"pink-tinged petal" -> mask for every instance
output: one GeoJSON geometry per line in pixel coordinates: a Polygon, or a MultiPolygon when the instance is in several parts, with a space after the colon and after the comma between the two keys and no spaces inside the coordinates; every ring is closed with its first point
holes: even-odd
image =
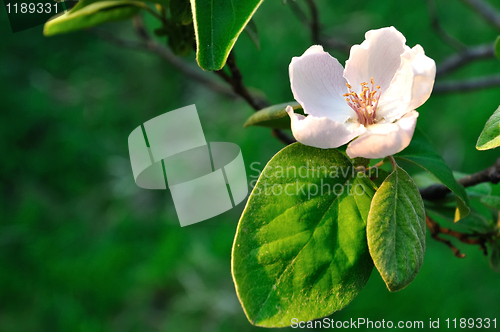
{"type": "Polygon", "coordinates": [[[329,148],[335,148],[345,144],[366,131],[365,127],[357,123],[353,123],[349,122],[345,123],[340,123],[325,117],[318,117],[311,115],[304,117],[303,115],[294,113],[293,108],[288,106],[286,110],[291,119],[291,127],[293,135],[297,141],[305,145],[326,149],[329,148]]]}
{"type": "Polygon", "coordinates": [[[402,63],[388,89],[381,97],[379,103],[379,108],[377,112],[377,119],[384,118],[387,122],[391,122],[402,117],[406,113],[422,105],[429,97],[433,88],[436,70],[436,66],[434,60],[426,56],[423,49],[419,44],[411,49],[407,46],[405,52],[401,57],[402,63]]]}
{"type": "Polygon", "coordinates": [[[375,124],[368,127],[365,133],[349,144],[346,153],[350,158],[361,157],[372,159],[381,158],[398,153],[408,146],[412,138],[419,113],[415,111],[411,111],[395,123],[385,123],[375,124]]]}
{"type": "Polygon", "coordinates": [[[370,30],[365,35],[365,40],[359,45],[355,45],[351,48],[349,60],[347,60],[344,76],[352,87],[353,91],[359,93],[361,89],[360,84],[364,82],[370,83],[372,76],[376,85],[380,85],[382,94],[387,90],[393,78],[401,63],[401,56],[404,52],[406,39],[400,32],[392,27],[375,30],[370,30]]]}
{"type": "Polygon", "coordinates": [[[319,117],[327,117],[332,120],[343,123],[349,118],[356,118],[354,111],[348,106],[343,95],[347,92],[346,81],[343,77],[343,68],[339,61],[323,50],[322,46],[315,45],[309,48],[302,56],[293,58],[289,67],[289,72],[292,90],[295,100],[301,104],[305,113],[319,117]]]}

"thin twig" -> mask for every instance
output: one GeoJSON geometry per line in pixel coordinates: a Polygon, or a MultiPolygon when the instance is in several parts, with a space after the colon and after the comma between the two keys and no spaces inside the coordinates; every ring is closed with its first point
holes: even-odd
{"type": "MultiPolygon", "coordinates": [[[[141,41],[133,41],[120,38],[104,30],[96,29],[90,31],[97,36],[119,47],[141,51],[154,53],[158,55],[165,61],[169,63],[189,77],[205,86],[213,91],[231,98],[239,96],[244,98],[256,111],[268,105],[264,101],[260,100],[254,99],[247,89],[243,84],[241,73],[235,63],[233,57],[228,61],[232,76],[230,76],[222,70],[216,73],[232,86],[232,90],[216,81],[209,78],[200,71],[192,67],[181,60],[167,48],[159,44],[151,38],[144,26],[141,18],[137,15],[134,19],[134,28],[141,41]]],[[[279,130],[276,129],[272,131],[273,135],[286,144],[290,144],[296,141],[279,130]]]]}
{"type": "Polygon", "coordinates": [[[315,0],[306,0],[306,3],[309,8],[311,18],[310,22],[311,38],[313,44],[319,44],[321,43],[320,38],[320,27],[319,14],[318,9],[316,5],[315,0]]]}
{"type": "Polygon", "coordinates": [[[440,236],[441,234],[453,237],[463,243],[473,245],[478,245],[483,252],[486,257],[488,254],[486,243],[492,238],[493,234],[483,234],[475,232],[473,233],[461,233],[448,228],[445,228],[441,226],[427,215],[426,216],[426,224],[429,229],[431,233],[431,237],[436,240],[443,243],[451,248],[455,256],[459,258],[463,258],[467,256],[460,251],[451,241],[444,238],[440,236]]]}
{"type": "MultiPolygon", "coordinates": [[[[235,62],[234,55],[230,54],[226,62],[231,73],[231,76],[227,75],[223,70],[215,72],[231,85],[234,94],[224,86],[207,78],[197,71],[181,61],[171,52],[166,48],[155,42],[149,35],[140,16],[134,16],[134,27],[138,35],[143,41],[148,50],[156,53],[166,60],[174,64],[178,68],[182,70],[186,75],[199,81],[212,88],[216,87],[218,91],[233,97],[237,95],[243,98],[256,111],[269,105],[268,103],[254,98],[250,93],[243,83],[242,74],[235,62]]],[[[289,144],[295,141],[280,131],[276,129],[272,133],[284,143],[289,144]]]]}
{"type": "MultiPolygon", "coordinates": [[[[500,158],[498,158],[494,164],[486,169],[468,176],[466,176],[457,180],[458,183],[465,187],[473,186],[481,183],[488,182],[494,184],[500,183],[500,158]]],[[[436,184],[419,190],[422,198],[430,201],[443,199],[450,191],[445,185],[436,184]]]]}
{"type": "Polygon", "coordinates": [[[442,76],[462,67],[467,64],[473,61],[488,58],[492,58],[495,56],[494,52],[494,48],[493,44],[486,44],[467,48],[461,52],[453,55],[441,62],[437,67],[436,77],[442,76]]]}
{"type": "Polygon", "coordinates": [[[449,34],[441,25],[439,19],[435,2],[434,0],[427,0],[426,2],[432,28],[442,41],[457,51],[463,51],[466,47],[464,44],[454,37],[449,34]]]}
{"type": "Polygon", "coordinates": [[[487,2],[483,0],[461,0],[467,4],[486,20],[500,31],[500,14],[498,10],[493,6],[487,2]]]}
{"type": "Polygon", "coordinates": [[[492,75],[478,78],[461,80],[440,82],[435,84],[433,91],[433,93],[448,93],[470,91],[486,88],[492,88],[500,85],[500,74],[495,74],[497,75],[492,75]]]}
{"type": "Polygon", "coordinates": [[[494,164],[488,168],[484,170],[471,175],[469,175],[459,179],[458,182],[465,187],[469,187],[485,182],[489,182],[493,184],[498,184],[500,181],[500,158],[498,158],[494,164]]]}
{"type": "MultiPolygon", "coordinates": [[[[231,75],[228,74],[225,70],[226,66],[221,70],[214,72],[219,76],[225,81],[230,84],[235,94],[240,96],[256,111],[257,111],[270,105],[268,102],[261,99],[257,99],[253,97],[244,84],[243,79],[242,73],[237,65],[234,54],[231,52],[227,58],[226,65],[229,70],[231,75]]],[[[277,138],[282,142],[287,145],[295,142],[295,140],[282,131],[278,129],[273,129],[272,132],[273,136],[277,138]]]]}
{"type": "Polygon", "coordinates": [[[449,240],[443,238],[438,235],[441,233],[441,226],[427,215],[426,216],[426,224],[430,231],[431,235],[433,239],[446,245],[451,249],[456,257],[461,258],[465,258],[466,256],[467,255],[461,253],[459,249],[449,240]]]}
{"type": "Polygon", "coordinates": [[[254,98],[243,83],[243,77],[241,72],[238,66],[237,66],[234,54],[231,52],[227,59],[226,64],[232,76],[228,76],[223,70],[216,72],[231,85],[235,93],[240,96],[256,111],[269,106],[269,104],[265,101],[254,98]]]}
{"type": "Polygon", "coordinates": [[[336,38],[332,38],[322,33],[319,15],[319,11],[316,4],[315,0],[305,0],[310,12],[311,19],[308,18],[308,16],[302,8],[301,8],[296,1],[293,0],[288,2],[290,8],[299,21],[306,27],[311,30],[311,40],[313,44],[319,44],[324,46],[329,49],[333,49],[348,54],[350,51],[351,45],[344,41],[340,39],[336,38]]]}
{"type": "Polygon", "coordinates": [[[190,78],[215,92],[231,98],[236,98],[236,95],[224,85],[216,81],[211,79],[201,71],[187,64],[176,56],[167,48],[148,38],[144,41],[136,41],[119,38],[105,30],[99,29],[92,29],[91,32],[98,37],[119,47],[134,50],[151,53],[154,53],[190,78]]]}

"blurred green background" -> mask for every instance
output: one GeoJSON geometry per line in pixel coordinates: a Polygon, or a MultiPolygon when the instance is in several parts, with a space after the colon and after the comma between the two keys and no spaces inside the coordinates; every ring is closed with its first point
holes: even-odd
{"type": "MultiPolygon", "coordinates": [[[[282,146],[266,128],[241,129],[252,110],[245,102],[224,98],[189,79],[155,56],[117,48],[87,32],[44,38],[40,27],[12,34],[3,8],[0,15],[0,73],[1,77],[0,126],[0,332],[46,331],[253,331],[259,329],[248,323],[236,296],[230,273],[230,251],[238,220],[244,204],[211,220],[183,228],[179,226],[169,192],[141,190],[134,183],[128,157],[127,137],[136,126],[162,113],[195,103],[208,141],[233,141],[241,147],[246,164],[258,162],[261,168],[282,146]]],[[[468,258],[456,259],[449,249],[427,237],[428,247],[423,267],[414,282],[403,291],[390,294],[375,269],[365,289],[349,306],[331,317],[336,320],[364,317],[373,320],[424,320],[441,318],[441,329],[446,318],[500,318],[500,276],[491,270],[486,259],[477,247],[461,245],[468,258]]],[[[256,12],[255,21],[260,30],[261,50],[257,50],[245,33],[237,42],[235,52],[246,84],[257,89],[274,104],[293,100],[288,77],[288,65],[292,57],[302,54],[310,45],[310,33],[281,1],[267,0],[256,12]]],[[[500,89],[496,87],[475,92],[435,95],[420,108],[419,126],[429,135],[452,168],[467,173],[475,172],[491,165],[499,154],[498,149],[479,153],[475,148],[475,143],[486,121],[500,103],[500,89]]],[[[421,44],[428,55],[438,63],[455,51],[443,43],[431,29],[424,1],[326,1],[318,1],[324,32],[353,44],[362,42],[366,30],[393,25],[407,36],[407,45],[421,44]]],[[[459,1],[438,0],[437,5],[442,25],[453,35],[469,46],[493,42],[498,33],[459,1]]],[[[458,79],[500,72],[500,60],[489,59],[467,66],[446,78],[458,79]]],[[[105,26],[108,31],[133,38],[130,21],[105,26]]],[[[333,51],[342,63],[348,55],[333,51]]],[[[247,167],[248,176],[257,174],[247,167]]],[[[186,60],[195,64],[193,55],[186,60]]]]}

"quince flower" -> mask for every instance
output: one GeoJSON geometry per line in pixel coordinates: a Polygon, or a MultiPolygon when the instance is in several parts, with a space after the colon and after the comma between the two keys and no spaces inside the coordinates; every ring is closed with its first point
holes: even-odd
{"type": "Polygon", "coordinates": [[[368,31],[362,44],[352,46],[345,70],[340,63],[320,46],[312,46],[302,56],[293,58],[289,67],[291,86],[294,97],[303,108],[307,117],[295,113],[289,105],[286,110],[291,119],[291,126],[294,137],[303,144],[320,148],[335,148],[354,140],[348,145],[346,153],[349,157],[382,158],[399,152],[408,146],[413,135],[418,115],[415,110],[429,98],[434,84],[436,69],[435,62],[426,56],[422,47],[418,45],[410,49],[407,45],[405,37],[393,27],[368,31]]]}

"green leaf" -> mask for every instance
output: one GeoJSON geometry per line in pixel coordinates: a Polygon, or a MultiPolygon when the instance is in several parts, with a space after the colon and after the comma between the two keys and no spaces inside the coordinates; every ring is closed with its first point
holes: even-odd
{"type": "Polygon", "coordinates": [[[500,211],[500,197],[496,196],[483,196],[480,201],[486,206],[493,209],[498,210],[500,211]]]}
{"type": "Polygon", "coordinates": [[[271,106],[258,111],[248,118],[243,127],[256,126],[260,126],[272,128],[283,129],[290,129],[291,124],[290,119],[286,111],[286,107],[290,104],[296,113],[300,114],[304,114],[302,107],[297,102],[293,101],[293,102],[284,103],[276,105],[271,106]]]}
{"type": "Polygon", "coordinates": [[[409,146],[401,152],[393,156],[397,159],[409,161],[421,167],[433,175],[443,184],[451,190],[456,197],[457,207],[455,214],[455,221],[458,221],[468,215],[470,211],[468,197],[464,188],[455,179],[451,170],[443,159],[435,150],[429,140],[422,131],[417,128],[415,131],[413,138],[409,146]]]}
{"type": "Polygon", "coordinates": [[[248,23],[246,27],[245,26],[245,31],[246,33],[255,45],[258,50],[260,50],[261,49],[260,44],[260,40],[257,26],[252,18],[248,23]]]}
{"type": "Polygon", "coordinates": [[[247,0],[243,1],[223,0],[191,0],[191,4],[195,28],[197,48],[197,60],[200,67],[204,69],[213,71],[222,69],[230,52],[234,45],[238,37],[263,0],[247,0]]]}
{"type": "Polygon", "coordinates": [[[410,176],[402,168],[398,167],[383,183],[373,198],[368,219],[367,230],[369,250],[375,265],[390,291],[398,291],[407,286],[416,276],[422,264],[425,251],[425,236],[426,230],[424,206],[418,188],[410,176]]]}
{"type": "Polygon", "coordinates": [[[500,36],[498,36],[494,44],[494,49],[495,55],[499,60],[500,58],[500,36]]]}
{"type": "Polygon", "coordinates": [[[360,173],[356,174],[350,161],[340,152],[334,149],[319,149],[296,143],[283,149],[270,160],[252,191],[238,226],[232,253],[232,271],[237,293],[247,317],[252,324],[267,327],[281,327],[291,325],[291,319],[311,320],[328,315],[346,306],[366,284],[373,267],[366,240],[366,221],[374,188],[370,180],[360,173]]]}
{"type": "Polygon", "coordinates": [[[495,148],[500,146],[500,105],[486,123],[484,128],[480,135],[476,145],[476,149],[481,150],[486,150],[495,148]]]}
{"type": "Polygon", "coordinates": [[[44,35],[49,36],[76,31],[92,27],[104,23],[123,20],[127,19],[135,15],[145,5],[139,2],[129,1],[106,1],[82,0],[69,12],[47,22],[44,27],[44,35]]]}

